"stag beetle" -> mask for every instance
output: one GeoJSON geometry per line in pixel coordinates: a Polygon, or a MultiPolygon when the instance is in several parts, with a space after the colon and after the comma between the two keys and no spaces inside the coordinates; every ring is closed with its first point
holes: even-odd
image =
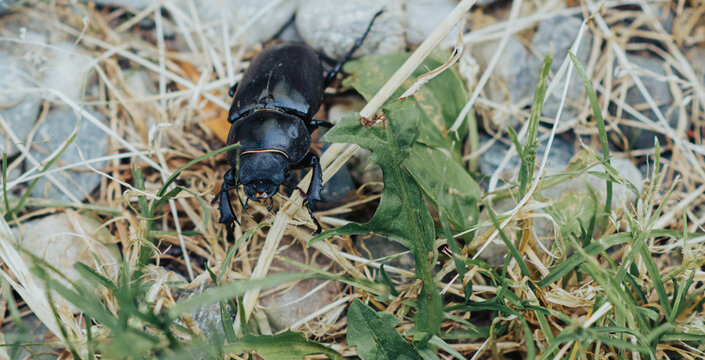
{"type": "Polygon", "coordinates": [[[243,206],[246,210],[248,200],[263,202],[270,199],[269,211],[273,203],[272,197],[289,176],[290,170],[313,167],[312,179],[305,197],[308,211],[317,228],[316,233],[322,230],[313,213],[321,198],[322,174],[318,156],[309,152],[311,133],[321,126],[329,128],[334,124],[313,118],[322,104],[324,90],[341,70],[344,64],[362,44],[372,27],[375,20],[383,11],[379,11],[373,17],[364,33],[340,62],[324,77],[322,63],[317,53],[307,45],[296,43],[285,43],[269,47],[261,52],[251,63],[239,84],[235,84],[230,90],[233,101],[227,120],[232,123],[227,140],[227,145],[239,143],[241,148],[227,152],[227,161],[231,168],[225,174],[222,186],[214,201],[219,201],[220,223],[227,225],[228,237],[232,237],[233,223],[237,220],[231,205],[228,191],[242,184],[247,198],[243,206]]]}

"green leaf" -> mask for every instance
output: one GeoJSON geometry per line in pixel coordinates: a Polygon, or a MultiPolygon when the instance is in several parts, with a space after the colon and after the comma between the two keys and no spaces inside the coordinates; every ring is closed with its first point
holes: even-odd
{"type": "Polygon", "coordinates": [[[258,336],[250,335],[246,335],[236,343],[224,346],[226,352],[233,353],[241,353],[245,352],[255,354],[262,358],[269,360],[286,360],[299,359],[303,360],[307,355],[318,354],[324,354],[332,359],[342,359],[341,355],[330,348],[308,339],[301,333],[287,331],[283,333],[274,335],[262,335],[258,336]]]}
{"type": "Polygon", "coordinates": [[[324,141],[355,143],[372,151],[371,162],[381,166],[384,176],[384,190],[378,207],[372,220],[364,224],[351,223],[339,228],[328,230],[311,239],[308,244],[337,235],[367,234],[373,231],[400,243],[409,249],[414,255],[416,263],[416,276],[423,281],[423,286],[418,298],[418,310],[414,318],[415,326],[414,331],[426,340],[439,331],[442,320],[442,300],[435,286],[429,254],[435,251],[435,228],[421,192],[412,178],[403,168],[403,162],[409,157],[409,150],[415,141],[421,116],[412,98],[390,103],[384,111],[387,120],[384,129],[378,127],[366,128],[359,125],[359,114],[350,114],[324,136],[324,141]]]}
{"type": "Polygon", "coordinates": [[[446,152],[417,145],[412,148],[410,156],[404,161],[404,165],[426,196],[446,214],[450,222],[458,229],[466,229],[476,225],[479,214],[477,202],[482,191],[475,181],[464,168],[446,152]]]}
{"type": "Polygon", "coordinates": [[[421,359],[418,355],[404,338],[394,329],[399,320],[393,314],[381,312],[376,312],[358,299],[354,299],[353,303],[349,306],[347,315],[348,323],[347,341],[350,346],[355,346],[357,354],[362,360],[393,359],[421,359]]]}
{"type": "MultiPolygon", "coordinates": [[[[479,216],[478,199],[481,193],[479,186],[463,167],[451,157],[449,153],[437,149],[433,149],[417,144],[412,149],[410,156],[404,161],[404,165],[428,198],[437,206],[443,230],[447,239],[460,279],[465,279],[466,268],[462,261],[457,256],[461,255],[460,247],[452,236],[448,224],[449,220],[457,230],[463,230],[476,226],[479,216]]],[[[471,296],[471,284],[466,284],[463,288],[466,300],[471,296]]],[[[465,237],[468,242],[472,240],[474,234],[470,233],[465,237]]]]}
{"type": "Polygon", "coordinates": [[[416,138],[420,117],[411,100],[404,100],[390,104],[384,111],[388,120],[385,130],[378,127],[366,128],[359,125],[359,114],[348,114],[333,128],[326,133],[323,140],[332,142],[355,143],[372,151],[371,163],[377,164],[382,168],[384,176],[384,190],[378,207],[372,220],[364,224],[351,223],[339,228],[328,230],[312,238],[309,244],[338,235],[366,234],[372,231],[399,242],[413,252],[428,252],[433,250],[434,232],[433,222],[427,209],[421,193],[413,180],[401,167],[409,155],[409,150],[416,138]],[[411,213],[402,216],[407,211],[411,213]],[[415,234],[414,229],[420,230],[415,234]]]}
{"type": "MultiPolygon", "coordinates": [[[[419,134],[417,141],[432,147],[451,148],[452,141],[448,131],[467,101],[467,95],[464,83],[452,69],[438,75],[426,83],[412,97],[415,101],[422,120],[419,124],[419,134]]],[[[345,86],[352,86],[369,101],[386,82],[407,59],[411,53],[398,53],[383,55],[372,55],[347,63],[345,67],[345,72],[355,74],[346,80],[345,86]]],[[[426,59],[412,74],[406,81],[389,99],[393,100],[399,98],[406,89],[413,84],[417,77],[444,64],[446,56],[439,54],[437,57],[432,56],[426,59]]],[[[459,142],[455,146],[459,148],[459,142]]]]}

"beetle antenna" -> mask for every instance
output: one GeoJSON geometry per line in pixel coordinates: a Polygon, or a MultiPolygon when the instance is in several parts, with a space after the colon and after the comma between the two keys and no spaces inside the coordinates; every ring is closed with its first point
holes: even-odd
{"type": "Polygon", "coordinates": [[[352,47],[348,52],[325,77],[324,82],[324,88],[328,86],[336,76],[342,69],[344,64],[351,59],[354,53],[360,48],[370,32],[376,19],[385,12],[386,8],[382,8],[382,9],[375,13],[362,36],[356,41],[352,47]]]}
{"type": "Polygon", "coordinates": [[[248,210],[248,206],[249,198],[246,198],[245,203],[244,201],[244,205],[238,195],[238,200],[239,198],[241,205],[242,203],[244,213],[249,216],[249,217],[254,219],[253,215],[250,214],[248,210]]]}

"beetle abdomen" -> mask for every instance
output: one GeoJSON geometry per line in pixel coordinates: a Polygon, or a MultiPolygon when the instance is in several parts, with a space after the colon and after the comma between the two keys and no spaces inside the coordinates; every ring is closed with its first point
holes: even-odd
{"type": "Polygon", "coordinates": [[[234,95],[233,104],[230,110],[228,120],[233,123],[240,118],[260,109],[275,109],[307,119],[311,119],[319,109],[323,93],[323,71],[319,57],[312,49],[305,45],[292,43],[275,45],[264,50],[254,59],[245,73],[234,95]]]}
{"type": "MultiPolygon", "coordinates": [[[[236,121],[231,127],[228,137],[228,144],[240,142],[240,153],[269,151],[282,153],[293,163],[297,163],[307,154],[311,141],[310,135],[303,121],[298,117],[273,110],[259,110],[236,121]]],[[[232,156],[228,153],[228,162],[232,156]]]]}

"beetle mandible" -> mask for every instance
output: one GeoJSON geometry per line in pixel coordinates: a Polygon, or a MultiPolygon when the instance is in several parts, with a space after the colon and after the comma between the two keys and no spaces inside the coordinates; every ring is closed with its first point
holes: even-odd
{"type": "Polygon", "coordinates": [[[272,46],[262,51],[251,63],[239,84],[234,85],[230,90],[233,101],[227,119],[231,124],[226,145],[240,143],[239,150],[227,151],[227,161],[231,168],[225,174],[222,186],[214,201],[219,201],[220,223],[227,225],[228,237],[232,239],[233,223],[237,220],[231,205],[228,191],[242,184],[247,198],[243,207],[247,210],[247,201],[270,201],[269,211],[273,203],[272,197],[288,177],[291,170],[311,167],[313,172],[309,188],[304,197],[308,211],[317,228],[316,233],[322,230],[313,213],[321,198],[322,174],[318,156],[309,152],[311,133],[321,126],[329,128],[334,125],[326,121],[312,119],[322,104],[324,90],[341,70],[344,64],[362,44],[382,10],[376,13],[362,36],[339,63],[324,77],[322,63],[317,53],[305,44],[285,43],[272,46]]]}

